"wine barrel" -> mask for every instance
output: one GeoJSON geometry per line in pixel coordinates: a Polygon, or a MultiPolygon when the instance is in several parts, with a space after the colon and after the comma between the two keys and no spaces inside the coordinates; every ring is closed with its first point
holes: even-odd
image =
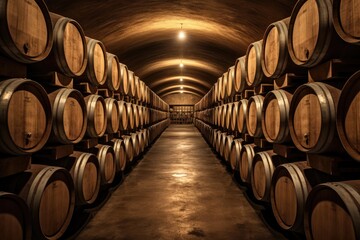
{"type": "Polygon", "coordinates": [[[314,153],[319,153],[331,151],[342,151],[341,145],[337,136],[335,119],[336,115],[336,110],[340,93],[339,89],[327,84],[319,82],[315,82],[302,85],[296,90],[291,101],[289,117],[289,126],[291,137],[296,147],[303,152],[314,153]]]}
{"type": "Polygon", "coordinates": [[[85,71],[88,59],[87,56],[87,52],[86,41],[84,32],[79,23],[72,19],[58,15],[54,13],[49,13],[53,24],[53,46],[49,55],[43,60],[37,63],[29,65],[29,72],[36,75],[42,75],[49,72],[54,71],[61,73],[71,78],[81,76],[85,71]]]}
{"type": "Polygon", "coordinates": [[[128,128],[127,128],[128,130],[133,129],[135,128],[135,124],[134,115],[135,115],[133,109],[132,103],[127,103],[126,101],[125,105],[127,114],[128,124],[128,128]]]}
{"type": "Polygon", "coordinates": [[[292,97],[291,93],[287,91],[279,89],[280,90],[274,90],[267,93],[263,101],[262,116],[262,127],[263,133],[267,141],[271,143],[282,143],[291,141],[291,139],[288,124],[290,105],[292,97]]]}
{"type": "Polygon", "coordinates": [[[88,63],[86,68],[85,73],[81,78],[85,78],[90,83],[94,86],[104,85],[106,81],[107,78],[108,64],[105,46],[104,45],[101,41],[93,39],[86,37],[88,57],[88,63]]]}
{"type": "Polygon", "coordinates": [[[234,144],[232,144],[230,154],[230,165],[233,171],[237,171],[239,170],[240,154],[242,147],[243,141],[244,140],[240,138],[238,139],[234,139],[234,144]]]}
{"type": "Polygon", "coordinates": [[[51,132],[52,120],[51,107],[49,99],[43,87],[39,84],[28,79],[11,79],[0,82],[0,105],[2,114],[0,114],[0,130],[1,134],[0,141],[0,152],[16,155],[27,154],[35,152],[41,149],[45,144],[49,137],[51,132]]]}
{"type": "Polygon", "coordinates": [[[123,101],[118,101],[119,109],[119,127],[120,130],[127,130],[128,128],[128,119],[129,117],[127,113],[126,103],[123,101]]]}
{"type": "Polygon", "coordinates": [[[222,133],[219,129],[216,133],[217,136],[215,138],[216,142],[215,143],[215,150],[218,154],[220,151],[220,145],[222,133]]]}
{"type": "Polygon", "coordinates": [[[16,240],[18,239],[29,240],[31,239],[31,228],[30,215],[28,207],[23,199],[18,196],[14,194],[0,191],[0,231],[3,239],[16,240]]]}
{"type": "Polygon", "coordinates": [[[248,101],[247,99],[243,99],[239,101],[238,106],[237,115],[234,115],[232,116],[236,118],[237,126],[237,131],[240,133],[246,133],[247,131],[247,126],[246,117],[248,105],[248,101]]]}
{"type": "Polygon", "coordinates": [[[122,95],[128,95],[130,87],[129,82],[129,71],[126,65],[125,65],[121,63],[119,64],[120,72],[120,85],[119,90],[122,95]]]}
{"type": "Polygon", "coordinates": [[[359,84],[360,75],[360,71],[359,71],[349,78],[342,90],[339,100],[337,111],[337,120],[336,118],[337,129],[342,145],[350,156],[360,162],[360,128],[358,128],[360,120],[358,111],[359,107],[360,97],[360,88],[359,84]]]}
{"type": "Polygon", "coordinates": [[[214,149],[216,148],[218,134],[219,133],[217,132],[221,130],[214,130],[213,132],[212,143],[211,144],[214,149]]]}
{"type": "Polygon", "coordinates": [[[107,128],[107,121],[106,104],[104,98],[98,95],[89,95],[89,96],[84,97],[87,108],[87,122],[88,120],[87,128],[86,132],[89,137],[99,137],[103,136],[107,128]]]}
{"type": "Polygon", "coordinates": [[[116,173],[116,158],[115,153],[113,147],[112,147],[108,145],[104,145],[98,144],[99,145],[95,146],[99,163],[100,168],[101,186],[109,185],[109,184],[113,183],[116,173]]]}
{"type": "Polygon", "coordinates": [[[224,73],[223,74],[221,78],[222,78],[222,79],[220,87],[221,89],[220,94],[220,98],[223,100],[228,97],[227,95],[228,73],[226,72],[224,73]]]}
{"type": "Polygon", "coordinates": [[[72,89],[63,88],[57,90],[53,92],[48,95],[49,97],[52,108],[52,114],[53,122],[52,127],[51,142],[57,142],[63,144],[74,144],[80,142],[84,136],[86,131],[87,125],[87,116],[86,105],[82,94],[78,90],[72,89]]]}
{"type": "Polygon", "coordinates": [[[123,171],[125,171],[126,166],[127,168],[126,161],[126,152],[124,140],[120,139],[113,139],[112,141],[115,154],[116,170],[117,173],[123,171]]]}
{"type": "Polygon", "coordinates": [[[258,152],[254,156],[251,168],[251,177],[252,191],[255,198],[260,201],[266,202],[270,202],[271,181],[276,167],[281,164],[285,163],[285,159],[283,159],[278,155],[273,152],[273,149],[268,151],[258,152]]]}
{"type": "Polygon", "coordinates": [[[143,103],[145,103],[146,94],[145,89],[146,86],[144,82],[140,80],[140,94],[141,98],[140,96],[140,101],[143,103]]]}
{"type": "Polygon", "coordinates": [[[0,180],[0,189],[13,193],[17,193],[22,199],[26,201],[30,211],[32,230],[32,239],[58,239],[64,234],[70,223],[73,214],[75,203],[74,183],[69,171],[60,167],[45,166],[33,164],[30,169],[22,173],[5,178],[0,180]]]}
{"type": "Polygon", "coordinates": [[[135,80],[136,76],[134,72],[129,70],[128,71],[128,76],[129,86],[129,90],[128,95],[131,97],[136,97],[136,91],[135,80]]]}
{"type": "Polygon", "coordinates": [[[136,76],[134,77],[135,93],[135,98],[140,101],[141,101],[141,92],[140,83],[141,81],[138,76],[136,76]]]}
{"type": "Polygon", "coordinates": [[[144,151],[145,147],[145,145],[143,135],[141,131],[137,131],[136,134],[138,139],[139,145],[139,150],[140,148],[139,154],[140,154],[144,151]]]}
{"type": "Polygon", "coordinates": [[[288,29],[290,18],[285,18],[285,19],[275,22],[269,25],[265,32],[263,40],[261,62],[262,69],[265,76],[272,78],[280,78],[284,74],[289,72],[294,73],[300,73],[305,71],[300,67],[295,65],[289,55],[288,48],[288,29]]]}
{"type": "MultiPolygon", "coordinates": [[[[291,16],[288,30],[289,36],[288,48],[290,56],[295,64],[302,66],[311,67],[315,66],[329,59],[338,58],[345,58],[353,55],[355,58],[359,51],[352,51],[356,48],[352,49],[345,45],[344,43],[336,33],[333,26],[332,0],[313,0],[309,1],[301,0],[296,3],[291,16]]],[[[355,7],[351,3],[351,8],[355,7]]],[[[345,13],[351,16],[349,12],[345,13]]]]}
{"type": "Polygon", "coordinates": [[[139,116],[138,105],[134,104],[132,104],[132,110],[134,118],[134,128],[138,128],[140,124],[139,116]]]}
{"type": "Polygon", "coordinates": [[[241,56],[243,57],[238,58],[235,63],[234,72],[235,78],[234,83],[235,91],[238,93],[240,93],[244,91],[247,87],[247,83],[246,79],[247,77],[245,61],[246,56],[241,56]]]}
{"type": "Polygon", "coordinates": [[[218,102],[218,90],[219,92],[218,87],[218,82],[215,82],[214,86],[213,101],[214,103],[218,102]]]}
{"type": "Polygon", "coordinates": [[[360,15],[359,11],[360,7],[360,3],[355,0],[333,0],[333,11],[332,9],[333,17],[333,22],[335,29],[340,37],[345,41],[349,43],[355,44],[359,44],[360,34],[358,27],[360,23],[360,15]]]}
{"type": "Polygon", "coordinates": [[[228,162],[230,161],[230,156],[231,150],[234,144],[234,136],[232,135],[227,135],[225,139],[224,147],[224,151],[223,152],[225,153],[223,153],[225,161],[228,162]]]}
{"type": "Polygon", "coordinates": [[[53,44],[53,29],[49,13],[47,7],[43,1],[31,0],[26,1],[18,0],[5,0],[0,2],[0,14],[2,23],[0,29],[0,48],[2,52],[17,61],[24,63],[32,63],[40,61],[46,58],[49,54],[53,44]]]}
{"type": "Polygon", "coordinates": [[[223,109],[224,108],[222,104],[221,106],[218,106],[218,115],[216,116],[217,118],[217,126],[221,126],[221,122],[223,109]]]}
{"type": "Polygon", "coordinates": [[[232,116],[234,113],[232,112],[233,108],[233,103],[228,103],[227,106],[227,110],[225,118],[225,126],[224,126],[225,128],[230,130],[231,128],[231,122],[232,116]]]}
{"type": "Polygon", "coordinates": [[[106,128],[108,133],[114,133],[118,132],[120,124],[120,114],[118,101],[112,98],[107,98],[105,99],[106,113],[106,122],[107,120],[106,128]]]}
{"type": "Polygon", "coordinates": [[[129,165],[129,163],[133,161],[134,157],[134,150],[133,141],[132,141],[130,136],[128,135],[123,135],[122,138],[124,142],[126,154],[126,159],[127,163],[125,164],[129,165]]]}
{"type": "Polygon", "coordinates": [[[334,182],[324,183],[317,186],[310,192],[306,205],[304,217],[306,236],[308,240],[319,239],[327,239],[331,240],[344,239],[355,240],[360,238],[360,180],[353,180],[355,181],[334,182]]]}
{"type": "Polygon", "coordinates": [[[273,80],[266,77],[263,72],[262,69],[261,64],[262,46],[263,40],[261,40],[256,42],[252,43],[248,46],[245,61],[245,67],[247,76],[246,80],[248,86],[253,87],[259,86],[262,83],[272,83],[273,80]]]}
{"type": "Polygon", "coordinates": [[[228,133],[225,132],[221,133],[219,139],[218,138],[219,144],[219,153],[221,157],[224,157],[226,138],[227,138],[227,134],[228,133]]]}
{"type": "Polygon", "coordinates": [[[220,122],[220,126],[224,128],[225,128],[226,122],[226,117],[228,109],[228,104],[223,104],[225,105],[222,105],[221,117],[220,122]]]}
{"type": "Polygon", "coordinates": [[[240,178],[243,183],[247,183],[250,184],[251,182],[251,168],[253,160],[253,158],[255,154],[254,147],[256,146],[253,144],[245,144],[247,145],[243,145],[240,151],[239,164],[238,162],[239,168],[240,178]]]}
{"type": "Polygon", "coordinates": [[[229,68],[227,74],[227,84],[226,89],[227,95],[228,97],[232,97],[234,96],[236,92],[235,87],[235,66],[233,66],[229,68]]]}
{"type": "Polygon", "coordinates": [[[81,152],[75,152],[70,156],[76,158],[75,162],[70,170],[73,179],[75,192],[76,196],[76,205],[86,205],[94,203],[98,196],[100,187],[100,168],[99,163],[97,158],[94,154],[81,152]]]}
{"type": "Polygon", "coordinates": [[[237,119],[239,107],[239,102],[234,102],[232,105],[232,109],[231,111],[232,113],[230,117],[230,130],[233,131],[237,131],[237,119]]]}
{"type": "Polygon", "coordinates": [[[134,152],[134,157],[136,157],[140,155],[140,145],[138,137],[136,133],[131,133],[130,136],[131,136],[130,140],[132,143],[133,148],[134,152]]]}
{"type": "Polygon", "coordinates": [[[224,96],[223,87],[222,88],[223,84],[223,76],[219,78],[218,79],[218,100],[219,102],[223,100],[224,100],[224,96]]]}
{"type": "Polygon", "coordinates": [[[113,91],[117,91],[119,90],[121,81],[120,82],[121,74],[121,73],[119,61],[118,57],[115,55],[110,53],[106,53],[107,60],[107,64],[108,68],[107,69],[106,86],[109,90],[113,91]]]}
{"type": "Polygon", "coordinates": [[[139,127],[142,127],[144,124],[144,119],[143,106],[138,105],[137,107],[138,111],[139,125],[139,127]]]}
{"type": "Polygon", "coordinates": [[[262,115],[263,103],[264,97],[260,95],[255,95],[250,98],[248,102],[248,106],[246,116],[247,129],[250,136],[255,137],[262,137],[263,135],[261,119],[262,119],[262,115]]]}

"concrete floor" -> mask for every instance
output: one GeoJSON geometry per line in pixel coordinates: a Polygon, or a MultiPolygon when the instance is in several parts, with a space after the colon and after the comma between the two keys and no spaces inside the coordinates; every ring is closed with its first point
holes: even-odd
{"type": "Polygon", "coordinates": [[[279,237],[272,234],[260,219],[241,191],[236,185],[199,133],[196,128],[191,125],[171,125],[161,136],[131,173],[127,177],[122,185],[116,190],[108,201],[76,239],[100,239],[104,240],[113,239],[145,240],[149,239],[172,239],[176,240],[187,239],[222,239],[226,240],[239,239],[279,239],[279,237]]]}

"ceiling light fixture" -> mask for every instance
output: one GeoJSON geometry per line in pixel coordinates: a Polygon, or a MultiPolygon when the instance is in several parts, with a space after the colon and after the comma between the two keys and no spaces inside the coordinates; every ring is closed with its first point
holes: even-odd
{"type": "Polygon", "coordinates": [[[180,86],[180,89],[183,89],[183,86],[180,86]]]}
{"type": "Polygon", "coordinates": [[[180,78],[180,82],[184,81],[183,80],[183,78],[180,78]]]}
{"type": "Polygon", "coordinates": [[[183,22],[182,24],[181,22],[181,27],[180,31],[178,35],[178,37],[180,40],[184,40],[186,38],[186,34],[182,29],[183,22]]]}
{"type": "Polygon", "coordinates": [[[180,91],[181,95],[183,92],[184,91],[180,91]]]}

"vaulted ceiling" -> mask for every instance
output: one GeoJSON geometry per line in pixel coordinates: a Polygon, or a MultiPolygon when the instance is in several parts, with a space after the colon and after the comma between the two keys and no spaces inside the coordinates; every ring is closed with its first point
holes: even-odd
{"type": "Polygon", "coordinates": [[[179,92],[182,85],[184,92],[200,96],[204,95],[218,78],[233,64],[237,58],[244,55],[249,44],[262,38],[265,30],[269,24],[289,16],[296,0],[209,0],[205,1],[195,0],[90,0],[45,0],[50,11],[72,18],[79,22],[83,28],[87,36],[100,40],[104,43],[107,51],[117,55],[121,62],[125,64],[150,87],[161,96],[179,92]],[[181,25],[187,37],[183,40],[177,38],[181,25]],[[178,66],[181,62],[185,65],[182,69],[178,66]],[[179,78],[184,78],[181,83],[179,78]]]}

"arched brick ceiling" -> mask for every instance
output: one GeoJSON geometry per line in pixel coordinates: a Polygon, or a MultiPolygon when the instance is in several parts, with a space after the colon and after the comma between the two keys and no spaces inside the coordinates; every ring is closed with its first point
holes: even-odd
{"type": "Polygon", "coordinates": [[[180,85],[184,86],[183,91],[197,95],[202,95],[207,92],[212,85],[235,61],[239,57],[244,55],[249,44],[262,38],[265,29],[271,23],[289,16],[296,0],[210,0],[206,1],[192,0],[167,1],[161,0],[44,0],[51,11],[75,19],[81,24],[87,36],[100,40],[105,44],[107,51],[116,54],[122,62],[156,92],[163,96],[181,91],[180,85]],[[177,36],[182,22],[187,39],[180,41],[177,36]],[[179,66],[181,61],[186,66],[181,70],[179,66]],[[180,82],[179,77],[183,77],[184,81],[180,82]]]}

